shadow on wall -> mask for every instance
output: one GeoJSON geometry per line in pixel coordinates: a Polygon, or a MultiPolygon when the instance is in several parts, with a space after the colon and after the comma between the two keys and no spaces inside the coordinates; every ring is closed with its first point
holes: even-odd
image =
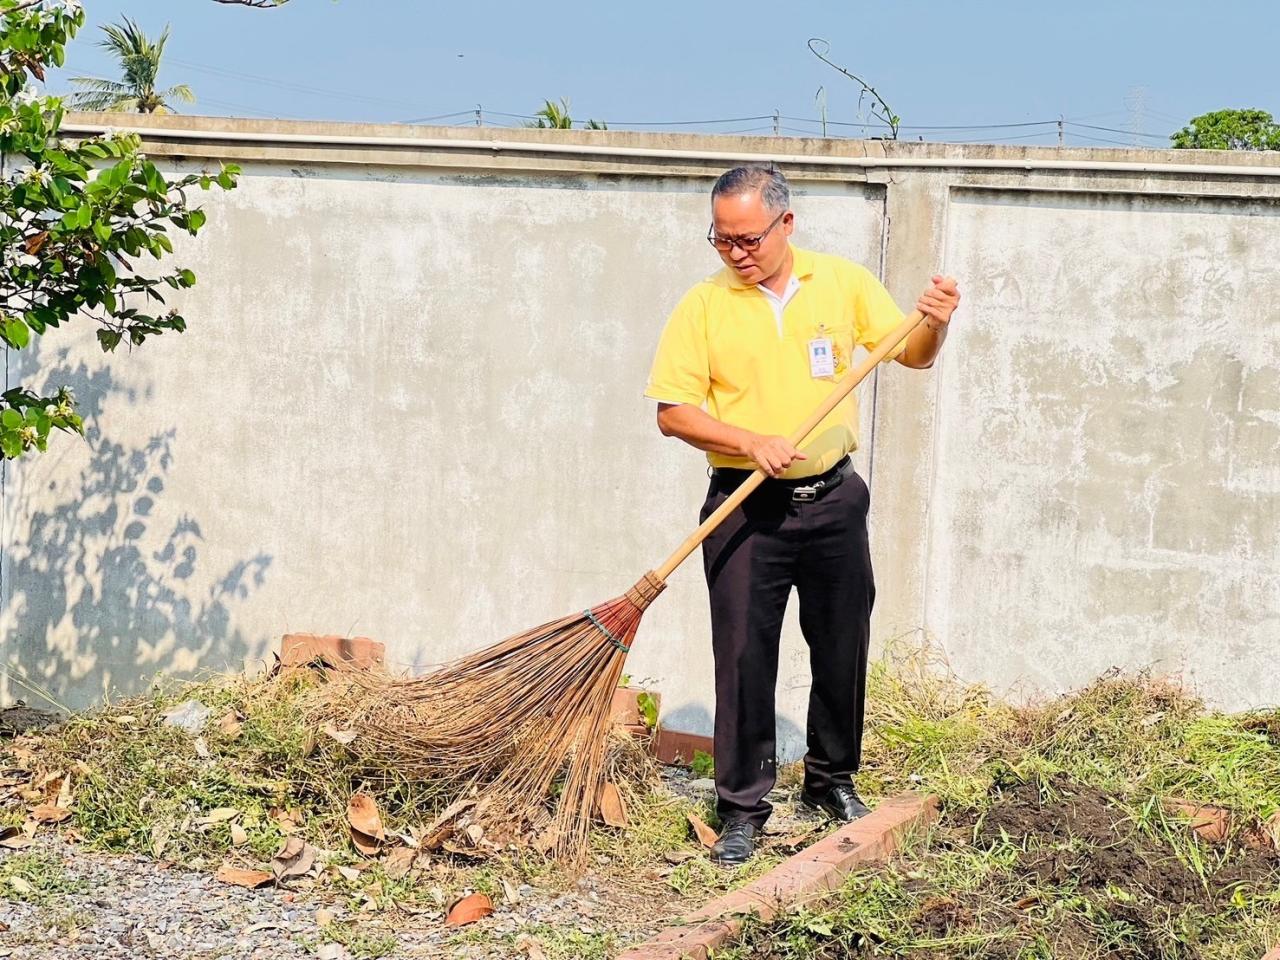
{"type": "Polygon", "coordinates": [[[212,578],[201,567],[201,550],[206,546],[199,518],[162,509],[177,428],[153,435],[143,446],[130,447],[112,440],[99,428],[104,401],[115,394],[132,407],[140,401],[136,391],[116,384],[109,370],[71,363],[64,349],[51,370],[37,374],[38,357],[22,357],[23,371],[14,378],[73,387],[86,422],[86,439],[63,435],[51,438],[50,451],[7,466],[11,479],[5,492],[11,503],[6,505],[3,610],[7,699],[74,710],[109,697],[143,691],[158,674],[188,676],[199,670],[239,669],[246,657],[260,654],[233,625],[232,608],[262,584],[272,557],[261,553],[239,561],[212,578]],[[60,457],[60,448],[87,443],[89,457],[60,457]]]}

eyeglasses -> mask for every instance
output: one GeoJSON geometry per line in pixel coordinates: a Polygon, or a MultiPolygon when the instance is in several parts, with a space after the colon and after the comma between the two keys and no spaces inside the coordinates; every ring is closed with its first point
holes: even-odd
{"type": "Polygon", "coordinates": [[[714,223],[710,226],[706,240],[718,251],[723,252],[729,252],[736,246],[740,248],[745,252],[752,252],[756,250],[767,236],[788,212],[784,211],[771,223],[765,231],[753,237],[728,238],[717,236],[714,231],[714,223]]]}

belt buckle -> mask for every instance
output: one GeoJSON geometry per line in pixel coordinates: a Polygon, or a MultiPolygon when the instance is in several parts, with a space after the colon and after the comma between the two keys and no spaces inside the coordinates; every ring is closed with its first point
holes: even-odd
{"type": "Polygon", "coordinates": [[[816,501],[820,487],[816,485],[800,486],[792,488],[791,497],[792,502],[811,502],[816,501]]]}

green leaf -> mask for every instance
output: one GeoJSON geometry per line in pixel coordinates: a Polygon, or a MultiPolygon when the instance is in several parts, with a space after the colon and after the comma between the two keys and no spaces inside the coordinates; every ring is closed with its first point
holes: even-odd
{"type": "Polygon", "coordinates": [[[20,457],[23,451],[21,439],[19,435],[15,432],[6,431],[0,434],[0,450],[6,458],[13,459],[20,457]]]}
{"type": "Polygon", "coordinates": [[[650,692],[646,691],[637,695],[636,699],[637,705],[647,727],[651,730],[657,726],[658,716],[658,706],[656,698],[650,692]]]}
{"type": "Polygon", "coordinates": [[[184,268],[179,271],[178,275],[183,286],[190,287],[196,283],[196,276],[192,270],[184,268]]]}
{"type": "Polygon", "coordinates": [[[21,318],[15,317],[6,318],[2,335],[5,341],[11,346],[18,349],[26,348],[30,339],[30,328],[21,318]]]}
{"type": "Polygon", "coordinates": [[[0,414],[0,425],[8,429],[15,429],[23,426],[23,416],[18,410],[11,408],[6,408],[0,414]]]}
{"type": "Polygon", "coordinates": [[[83,228],[88,227],[92,221],[92,207],[87,203],[82,203],[76,212],[76,226],[83,228]]]}
{"type": "Polygon", "coordinates": [[[112,352],[121,341],[122,335],[119,331],[105,329],[99,329],[96,335],[101,347],[104,352],[112,352]]]}

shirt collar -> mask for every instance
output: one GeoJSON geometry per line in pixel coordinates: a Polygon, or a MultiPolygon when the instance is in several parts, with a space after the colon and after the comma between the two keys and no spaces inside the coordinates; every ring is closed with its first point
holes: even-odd
{"type": "MultiPolygon", "coordinates": [[[[813,252],[790,245],[793,257],[792,276],[799,280],[805,279],[813,275],[815,265],[813,252]]],[[[722,271],[730,287],[737,289],[747,289],[757,285],[742,282],[736,272],[727,266],[722,271]]]]}

